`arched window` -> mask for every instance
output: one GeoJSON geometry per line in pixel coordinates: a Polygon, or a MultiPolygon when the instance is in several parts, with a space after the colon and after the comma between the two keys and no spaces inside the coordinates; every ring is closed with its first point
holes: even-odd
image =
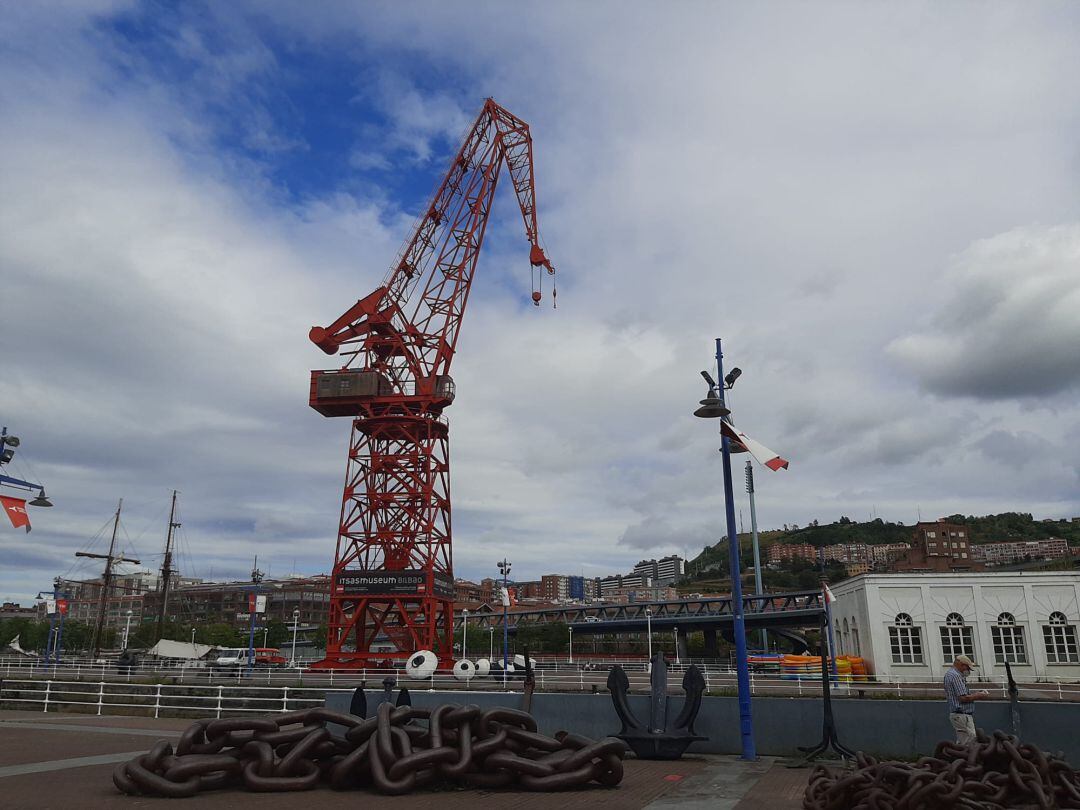
{"type": "Polygon", "coordinates": [[[859,633],[856,622],[856,618],[852,616],[851,627],[853,646],[855,656],[861,656],[861,648],[860,644],[859,633]]]}
{"type": "Polygon", "coordinates": [[[837,641],[838,650],[833,652],[836,655],[844,655],[844,639],[841,630],[840,622],[838,619],[834,621],[835,627],[834,635],[837,641]]]}
{"type": "Polygon", "coordinates": [[[995,625],[991,626],[991,633],[996,663],[1024,664],[1028,663],[1023,627],[1017,626],[1015,618],[1011,613],[1004,612],[999,614],[995,625]]]}
{"type": "Polygon", "coordinates": [[[1067,617],[1061,612],[1052,612],[1049,616],[1048,624],[1043,626],[1044,643],[1046,648],[1047,662],[1053,664],[1080,663],[1080,650],[1078,652],[1076,626],[1068,623],[1067,617]]]}
{"type": "Polygon", "coordinates": [[[845,617],[843,620],[843,641],[841,647],[846,653],[850,654],[850,643],[848,619],[845,617]]]}
{"type": "Polygon", "coordinates": [[[972,628],[966,625],[964,618],[961,614],[953,612],[946,616],[945,625],[940,628],[943,657],[945,665],[951,665],[958,656],[964,655],[975,661],[975,654],[972,628]]]}
{"type": "Polygon", "coordinates": [[[888,627],[892,660],[893,664],[923,664],[923,654],[920,628],[914,626],[913,618],[907,613],[897,613],[893,625],[888,627]]]}

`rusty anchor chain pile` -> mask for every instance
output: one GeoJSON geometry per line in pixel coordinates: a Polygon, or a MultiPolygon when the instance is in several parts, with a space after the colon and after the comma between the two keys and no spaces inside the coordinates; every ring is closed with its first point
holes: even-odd
{"type": "Polygon", "coordinates": [[[854,771],[835,770],[818,765],[812,773],[804,797],[803,810],[936,810],[940,809],[999,810],[1006,808],[1037,808],[1044,810],[1063,808],[1080,808],[1080,772],[1074,771],[1063,759],[1050,755],[1033,745],[1020,743],[1015,737],[996,730],[990,738],[980,732],[976,744],[960,746],[950,742],[939,743],[932,757],[924,757],[913,763],[878,761],[859,752],[854,771]]]}
{"type": "Polygon", "coordinates": [[[554,738],[538,733],[535,719],[525,712],[501,707],[483,711],[476,705],[446,704],[430,709],[381,703],[375,717],[368,719],[320,708],[256,718],[234,718],[197,721],[184,732],[174,748],[162,740],[148,753],[116,767],[112,781],[125,794],[184,798],[203,791],[235,787],[261,792],[300,791],[327,784],[336,789],[371,788],[383,794],[402,794],[427,785],[444,784],[480,788],[513,788],[542,791],[582,788],[592,783],[612,787],[622,780],[625,743],[612,737],[599,741],[561,731],[554,738]],[[333,734],[327,723],[346,727],[343,736],[333,734]]]}

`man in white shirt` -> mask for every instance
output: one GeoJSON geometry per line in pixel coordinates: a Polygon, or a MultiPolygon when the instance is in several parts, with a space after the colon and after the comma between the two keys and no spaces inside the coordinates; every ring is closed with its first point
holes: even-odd
{"type": "Polygon", "coordinates": [[[990,696],[988,692],[984,690],[977,693],[970,693],[965,678],[976,665],[967,655],[961,655],[956,658],[944,677],[944,689],[946,696],[950,721],[955,731],[957,744],[966,745],[976,742],[976,731],[974,721],[974,701],[990,696]]]}

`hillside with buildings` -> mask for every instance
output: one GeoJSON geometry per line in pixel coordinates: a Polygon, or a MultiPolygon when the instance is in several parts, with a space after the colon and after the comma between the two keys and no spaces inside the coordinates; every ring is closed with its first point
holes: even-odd
{"type": "MultiPolygon", "coordinates": [[[[878,519],[856,523],[844,515],[831,525],[813,521],[807,526],[790,526],[760,533],[759,541],[764,583],[769,589],[811,587],[823,571],[829,582],[871,571],[929,572],[968,571],[1070,557],[1072,547],[1080,547],[1080,518],[1057,520],[1036,520],[1028,513],[1005,513],[997,515],[977,516],[952,515],[935,521],[923,521],[910,526],[878,519]]],[[[729,589],[728,541],[722,540],[687,562],[687,578],[679,585],[680,592],[729,589]]],[[[738,535],[743,552],[739,560],[744,577],[753,565],[750,534],[738,535]]]]}

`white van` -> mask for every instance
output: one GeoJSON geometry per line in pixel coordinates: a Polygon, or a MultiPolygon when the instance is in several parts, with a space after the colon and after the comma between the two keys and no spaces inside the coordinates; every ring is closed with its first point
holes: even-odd
{"type": "Polygon", "coordinates": [[[248,662],[248,648],[223,648],[218,650],[215,656],[210,662],[211,667],[217,669],[236,669],[242,667],[246,667],[248,662]]]}

